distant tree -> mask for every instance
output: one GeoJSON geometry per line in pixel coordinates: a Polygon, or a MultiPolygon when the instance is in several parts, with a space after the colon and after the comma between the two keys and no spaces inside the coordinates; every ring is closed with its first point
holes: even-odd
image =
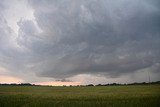
{"type": "Polygon", "coordinates": [[[98,84],[95,86],[105,86],[102,84],[98,84]]]}
{"type": "Polygon", "coordinates": [[[88,86],[95,86],[92,84],[87,84],[89,85],[85,85],[88,86]]]}
{"type": "Polygon", "coordinates": [[[22,83],[18,85],[25,86],[32,86],[32,84],[28,83],[22,83]]]}

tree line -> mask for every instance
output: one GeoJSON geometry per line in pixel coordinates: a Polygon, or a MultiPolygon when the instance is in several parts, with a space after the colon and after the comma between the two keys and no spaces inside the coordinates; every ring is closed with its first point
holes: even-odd
{"type": "MultiPolygon", "coordinates": [[[[149,82],[149,83],[148,82],[140,82],[139,84],[138,82],[134,82],[134,83],[128,83],[128,84],[120,84],[120,83],[97,84],[97,85],[94,85],[94,84],[88,84],[88,85],[77,85],[77,86],[86,86],[86,87],[89,87],[89,86],[124,86],[124,85],[149,85],[149,84],[160,84],[160,81],[156,81],[156,82],[149,82]]],[[[20,84],[17,84],[17,83],[11,83],[11,84],[7,84],[7,83],[0,83],[0,86],[44,86],[44,85],[35,85],[35,84],[31,84],[31,83],[20,83],[20,84]]],[[[70,85],[70,88],[72,85],[70,85]]],[[[66,86],[65,84],[64,86],[66,86]]],[[[46,85],[45,85],[46,86],[46,85]]]]}

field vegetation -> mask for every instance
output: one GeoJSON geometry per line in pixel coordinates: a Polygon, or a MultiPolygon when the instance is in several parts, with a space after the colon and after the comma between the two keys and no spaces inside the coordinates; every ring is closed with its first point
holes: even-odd
{"type": "Polygon", "coordinates": [[[125,86],[80,86],[74,87],[76,86],[68,87],[61,87],[41,86],[0,86],[0,107],[160,107],[160,85],[127,85],[125,86]]]}

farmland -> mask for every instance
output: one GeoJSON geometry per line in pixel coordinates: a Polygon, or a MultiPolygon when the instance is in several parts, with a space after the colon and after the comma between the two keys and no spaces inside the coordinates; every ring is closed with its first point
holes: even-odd
{"type": "Polygon", "coordinates": [[[160,107],[160,85],[130,85],[132,86],[126,85],[128,86],[99,86],[73,87],[75,86],[69,87],[61,87],[41,86],[0,86],[0,107],[160,107]]]}

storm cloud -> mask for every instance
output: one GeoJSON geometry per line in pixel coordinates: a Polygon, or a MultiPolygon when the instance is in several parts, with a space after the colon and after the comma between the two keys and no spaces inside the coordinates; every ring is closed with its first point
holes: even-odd
{"type": "Polygon", "coordinates": [[[7,24],[7,19],[4,17],[7,12],[8,4],[11,1],[0,3],[0,54],[0,65],[13,73],[21,72],[22,73],[33,72],[40,77],[48,77],[61,79],[70,77],[81,74],[101,75],[113,77],[118,77],[129,73],[133,73],[143,69],[147,69],[158,74],[160,69],[160,2],[157,0],[152,1],[150,0],[118,0],[114,1],[108,0],[29,0],[24,2],[33,12],[33,19],[20,18],[17,22],[18,30],[17,35],[12,28],[12,27],[7,24]]]}

